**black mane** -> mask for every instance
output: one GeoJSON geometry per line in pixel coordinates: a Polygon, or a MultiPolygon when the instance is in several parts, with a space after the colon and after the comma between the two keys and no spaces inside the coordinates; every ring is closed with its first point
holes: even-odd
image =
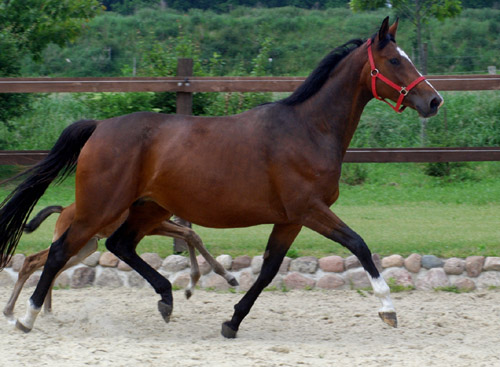
{"type": "Polygon", "coordinates": [[[318,66],[298,88],[288,97],[278,102],[290,106],[298,105],[311,97],[318,92],[328,79],[331,73],[341,60],[364,43],[364,41],[360,39],[354,39],[333,50],[322,60],[318,66]]]}

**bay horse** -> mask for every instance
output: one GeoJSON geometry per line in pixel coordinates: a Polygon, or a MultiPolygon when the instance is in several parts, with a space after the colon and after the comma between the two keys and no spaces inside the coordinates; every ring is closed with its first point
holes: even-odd
{"type": "Polygon", "coordinates": [[[342,161],[366,104],[373,98],[396,102],[395,110],[400,113],[406,106],[414,109],[423,117],[435,116],[443,101],[441,96],[419,72],[396,43],[397,20],[391,27],[387,17],[376,34],[366,40],[352,40],[335,49],[322,60],[319,65],[298,89],[285,99],[259,106],[237,115],[221,117],[201,117],[140,112],[99,121],[83,120],[67,126],[46,158],[24,173],[27,177],[2,203],[0,213],[0,260],[3,265],[15,250],[22,228],[29,214],[50,183],[76,167],[75,188],[75,216],[68,230],[51,245],[48,259],[24,317],[17,320],[17,327],[27,332],[31,330],[54,278],[67,261],[74,255],[97,233],[129,210],[128,218],[106,241],[107,248],[143,276],[161,297],[157,308],[167,322],[173,309],[171,283],[143,261],[135,251],[136,245],[146,234],[173,215],[202,226],[217,228],[243,227],[269,223],[274,225],[265,250],[262,269],[254,284],[235,307],[232,318],[222,324],[222,336],[234,339],[243,320],[264,288],[271,282],[291,244],[304,226],[344,246],[357,256],[370,279],[375,294],[383,305],[378,314],[384,322],[395,327],[397,319],[389,287],[374,265],[370,251],[363,239],[329,209],[338,197],[342,161]]]}
{"type": "MultiPolygon", "coordinates": [[[[210,253],[204,246],[200,238],[193,230],[173,221],[164,221],[148,235],[158,235],[177,238],[185,240],[189,251],[191,268],[190,275],[190,281],[185,290],[185,296],[189,299],[192,295],[196,285],[201,276],[195,250],[196,248],[217,274],[221,275],[231,286],[239,285],[234,276],[225,269],[210,253]]],[[[4,316],[9,320],[13,320],[15,305],[25,283],[34,272],[44,266],[47,260],[49,252],[49,248],[34,254],[27,256],[21,268],[18,273],[18,277],[11,295],[3,311],[4,316]]],[[[22,230],[26,233],[33,233],[51,214],[60,213],[55,225],[52,242],[56,241],[69,227],[74,217],[75,211],[75,204],[73,203],[66,207],[57,205],[49,206],[41,210],[22,230]]],[[[109,237],[126,219],[129,211],[125,211],[121,217],[100,231],[75,255],[71,257],[59,273],[81,262],[97,250],[98,246],[97,240],[109,237]]],[[[44,309],[46,313],[50,313],[52,309],[52,286],[51,286],[44,301],[44,309]]]]}

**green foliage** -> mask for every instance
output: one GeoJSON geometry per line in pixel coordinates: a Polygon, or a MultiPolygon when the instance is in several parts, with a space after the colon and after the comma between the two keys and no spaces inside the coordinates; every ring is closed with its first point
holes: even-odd
{"type": "Polygon", "coordinates": [[[410,285],[411,286],[406,286],[398,284],[397,284],[395,279],[393,278],[389,278],[387,283],[390,288],[391,292],[394,293],[403,292],[412,291],[416,289],[414,286],[410,285]]]}
{"type": "Polygon", "coordinates": [[[65,1],[55,0],[25,0],[21,1],[4,1],[0,3],[0,30],[5,29],[10,29],[11,33],[22,40],[19,44],[23,50],[31,52],[35,57],[39,56],[41,52],[49,43],[53,43],[63,46],[66,42],[75,40],[82,30],[82,24],[97,14],[99,10],[99,4],[97,0],[69,0],[65,1]]]}
{"type": "Polygon", "coordinates": [[[455,181],[474,180],[474,173],[469,167],[466,163],[460,162],[436,162],[427,164],[424,170],[427,175],[440,178],[449,181],[455,181]]]}
{"type": "Polygon", "coordinates": [[[149,111],[154,110],[153,105],[154,93],[93,93],[91,94],[83,94],[80,98],[89,111],[93,111],[91,118],[98,119],[104,119],[139,111],[149,111]]]}
{"type": "MultiPolygon", "coordinates": [[[[24,0],[22,1],[6,1],[0,2],[0,77],[15,77],[21,74],[20,60],[27,54],[39,60],[42,51],[50,42],[62,46],[67,42],[75,40],[82,30],[82,23],[97,14],[99,8],[97,0],[70,0],[66,1],[54,0],[24,0]]],[[[26,94],[0,94],[0,123],[3,122],[9,129],[14,128],[6,122],[12,118],[21,115],[27,111],[32,98],[26,94]]],[[[7,144],[0,139],[0,145],[7,144]]]]}
{"type": "Polygon", "coordinates": [[[291,257],[289,258],[295,259],[301,256],[298,250],[294,248],[290,248],[288,251],[286,256],[291,257]]]}
{"type": "Polygon", "coordinates": [[[342,183],[352,186],[356,185],[360,185],[364,183],[368,177],[368,171],[363,164],[355,163],[349,163],[347,164],[343,164],[341,177],[340,179],[342,183]]]}
{"type": "MultiPolygon", "coordinates": [[[[45,75],[58,76],[128,76],[138,75],[152,76],[147,66],[149,54],[153,48],[174,58],[178,52],[176,42],[190,42],[196,50],[201,65],[215,65],[210,75],[250,75],[253,69],[253,62],[267,37],[272,40],[263,64],[266,75],[307,75],[331,49],[351,39],[370,36],[380,25],[380,20],[395,10],[382,9],[372,12],[354,13],[346,8],[333,8],[322,11],[285,7],[269,9],[255,8],[239,8],[227,13],[221,14],[193,9],[183,15],[172,10],[142,9],[129,16],[106,12],[92,20],[79,39],[64,49],[52,44],[43,51],[44,64],[35,64],[26,59],[22,59],[22,70],[25,76],[45,75]]],[[[428,42],[428,73],[446,73],[458,71],[486,71],[487,65],[498,65],[500,56],[497,51],[500,46],[500,11],[493,9],[467,9],[454,19],[448,18],[441,22],[433,18],[422,30],[422,42],[428,42]]],[[[410,55],[417,56],[411,22],[407,19],[401,19],[398,34],[398,43],[410,55]]],[[[166,68],[172,69],[176,66],[171,62],[166,68]]]]}
{"type": "Polygon", "coordinates": [[[434,288],[434,291],[439,292],[444,292],[455,293],[459,294],[460,293],[469,292],[469,290],[467,290],[461,289],[456,286],[442,286],[444,287],[440,287],[434,288]]]}

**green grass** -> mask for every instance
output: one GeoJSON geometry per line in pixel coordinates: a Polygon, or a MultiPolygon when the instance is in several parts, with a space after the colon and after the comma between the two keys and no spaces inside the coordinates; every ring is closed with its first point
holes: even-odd
{"type": "MultiPolygon", "coordinates": [[[[465,168],[471,171],[468,180],[450,182],[445,179],[426,176],[423,172],[424,164],[364,164],[368,179],[363,185],[353,186],[342,185],[340,198],[332,208],[346,223],[363,237],[373,252],[382,255],[398,254],[406,256],[412,253],[431,254],[442,257],[465,257],[472,255],[500,256],[500,183],[496,180],[500,172],[500,162],[468,164],[465,168]]],[[[227,254],[234,256],[246,254],[252,256],[263,253],[272,225],[263,225],[254,227],[238,229],[213,229],[194,226],[208,248],[214,255],[227,254]]],[[[311,231],[304,228],[296,239],[292,248],[295,256],[325,256],[331,254],[350,255],[349,251],[311,231]]],[[[23,235],[17,251],[28,255],[49,246],[54,224],[57,216],[53,214],[39,230],[32,234],[23,235]]],[[[72,203],[74,179],[71,177],[59,186],[52,186],[37,205],[35,212],[48,205],[72,203]]],[[[172,254],[172,240],[155,236],[144,239],[139,246],[139,252],[157,252],[163,257],[172,254]]],[[[0,187],[1,198],[5,197],[13,186],[0,187]]],[[[4,176],[13,173],[4,169],[4,176]]],[[[103,240],[100,248],[104,250],[103,240]]]]}

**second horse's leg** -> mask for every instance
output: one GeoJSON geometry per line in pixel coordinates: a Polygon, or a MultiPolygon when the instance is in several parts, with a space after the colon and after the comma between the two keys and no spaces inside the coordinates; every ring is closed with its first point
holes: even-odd
{"type": "Polygon", "coordinates": [[[220,275],[232,286],[237,286],[238,283],[235,277],[230,273],[216,260],[213,257],[204,246],[202,241],[195,231],[188,227],[186,227],[172,221],[164,221],[149,234],[154,235],[160,235],[182,239],[187,242],[191,263],[191,281],[185,292],[187,299],[191,296],[195,286],[200,276],[198,265],[195,254],[194,249],[197,249],[200,253],[212,267],[215,273],[220,275]]]}

